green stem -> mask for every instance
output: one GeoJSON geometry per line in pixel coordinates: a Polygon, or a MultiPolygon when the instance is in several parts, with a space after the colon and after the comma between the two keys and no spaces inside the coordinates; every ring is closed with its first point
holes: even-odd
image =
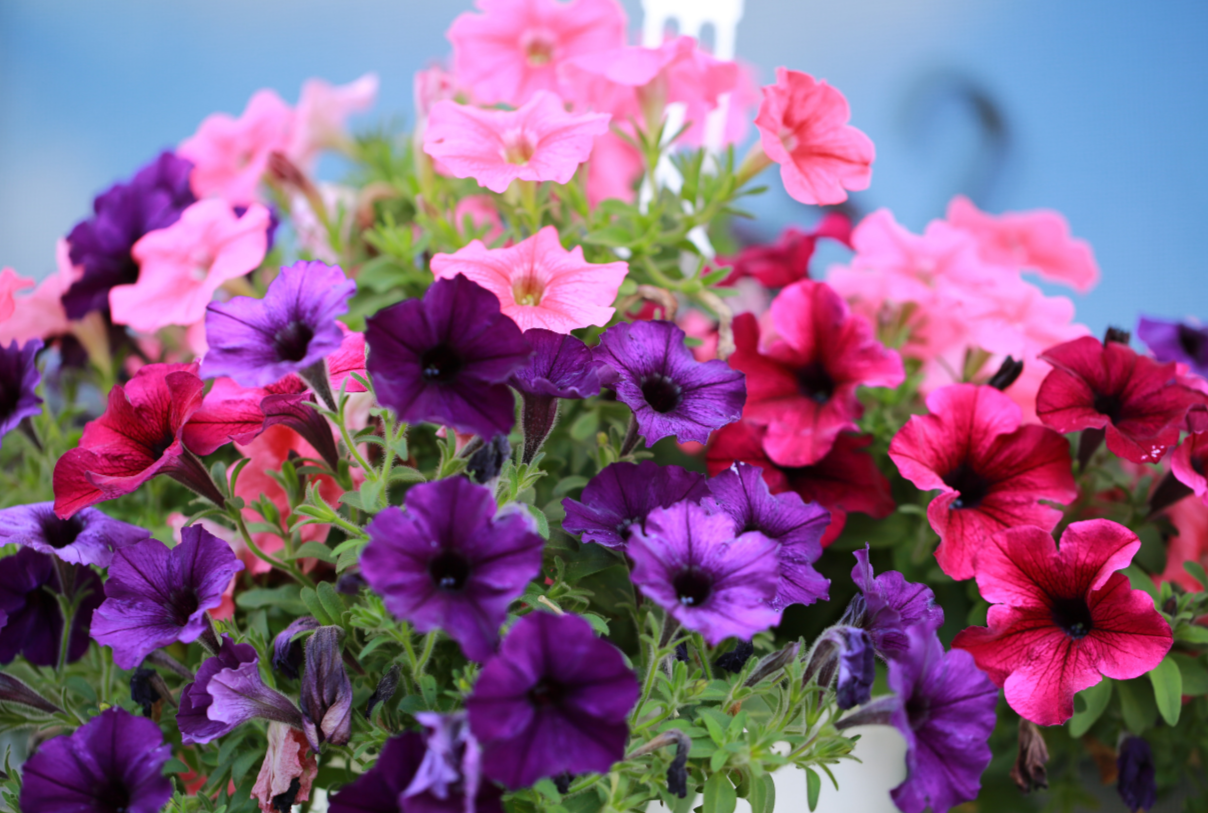
{"type": "Polygon", "coordinates": [[[254,555],[274,568],[286,572],[306,587],[314,588],[314,582],[291,563],[284,562],[273,557],[266,553],[255,543],[244,522],[241,512],[232,510],[231,515],[245,544],[254,555]]]}
{"type": "Polygon", "coordinates": [[[424,674],[428,662],[433,652],[437,636],[437,631],[433,630],[426,634],[423,648],[419,657],[415,665],[415,673],[417,680],[420,675],[424,674]]]}
{"type": "Polygon", "coordinates": [[[380,478],[377,472],[360,454],[346,426],[346,411],[347,397],[340,397],[337,422],[343,442],[349,453],[365,473],[366,477],[378,482],[380,478]]]}
{"type": "Polygon", "coordinates": [[[659,669],[660,652],[659,643],[662,640],[666,617],[658,622],[658,626],[648,653],[647,670],[643,682],[642,692],[630,716],[629,725],[631,729],[636,725],[639,715],[652,694],[659,669]]]}

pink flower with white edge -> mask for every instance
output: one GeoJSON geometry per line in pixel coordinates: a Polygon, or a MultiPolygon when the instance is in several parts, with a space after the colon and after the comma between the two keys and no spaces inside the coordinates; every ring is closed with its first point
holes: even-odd
{"type": "Polygon", "coordinates": [[[206,199],[191,205],[174,225],[147,234],[134,245],[132,253],[141,268],[136,284],[116,286],[110,292],[110,306],[114,323],[127,325],[137,331],[152,332],[169,325],[189,326],[203,318],[206,306],[223,282],[243,276],[257,268],[265,257],[270,216],[266,207],[254,203],[241,217],[237,217],[228,202],[217,199],[206,199]]]}
{"type": "Polygon", "coordinates": [[[861,131],[849,125],[850,110],[846,99],[837,89],[806,74],[781,67],[777,69],[777,83],[763,88],[764,99],[755,122],[766,155],[781,166],[781,177],[788,195],[803,203],[821,205],[838,204],[848,199],[846,190],[857,191],[869,188],[875,151],[872,141],[861,131]]]}
{"type": "Polygon", "coordinates": [[[562,247],[556,228],[547,226],[531,237],[511,247],[490,250],[477,240],[453,254],[439,254],[432,258],[431,267],[437,279],[451,279],[461,274],[495,294],[499,299],[502,312],[509,317],[524,331],[534,328],[542,328],[564,334],[581,327],[606,325],[616,310],[611,306],[628,271],[627,263],[588,264],[579,245],[568,251],[562,247]]]}
{"type": "Polygon", "coordinates": [[[565,111],[561,100],[552,93],[538,92],[524,105],[515,111],[489,110],[443,101],[433,105],[423,143],[424,151],[438,161],[455,177],[472,178],[492,192],[504,193],[513,179],[567,183],[591,152],[594,138],[608,131],[608,114],[572,114],[565,111]]]}
{"type": "Polygon", "coordinates": [[[352,114],[366,111],[375,104],[380,83],[376,74],[369,73],[350,83],[336,86],[315,77],[304,82],[295,112],[295,122],[290,143],[286,154],[296,165],[308,167],[322,149],[346,149],[351,141],[347,128],[347,120],[352,114]]]}
{"type": "Polygon", "coordinates": [[[0,344],[8,345],[14,340],[22,343],[34,338],[47,339],[69,333],[71,327],[61,300],[62,296],[82,274],[82,269],[78,269],[72,265],[68,256],[69,248],[66,240],[59,239],[56,248],[57,271],[47,277],[31,292],[23,296],[17,296],[14,301],[15,308],[9,317],[0,322],[0,344]]]}
{"type": "Polygon", "coordinates": [[[14,295],[16,291],[33,286],[35,281],[20,276],[10,267],[0,268],[0,320],[6,320],[11,317],[15,309],[15,302],[14,295]]]}
{"type": "Polygon", "coordinates": [[[295,111],[272,90],[261,90],[253,95],[243,113],[238,119],[224,113],[215,113],[205,119],[195,134],[182,142],[177,151],[178,155],[193,162],[190,184],[198,199],[213,196],[222,198],[234,205],[245,205],[258,200],[257,189],[273,151],[286,151],[290,146],[296,123],[295,111]]]}

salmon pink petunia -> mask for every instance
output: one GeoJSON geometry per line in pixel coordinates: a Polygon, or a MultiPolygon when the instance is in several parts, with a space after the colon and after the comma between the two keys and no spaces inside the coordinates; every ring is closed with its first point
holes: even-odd
{"type": "Polygon", "coordinates": [[[226,113],[215,113],[205,119],[195,134],[182,142],[177,151],[180,156],[193,162],[194,166],[190,179],[193,192],[200,198],[214,196],[224,199],[232,205],[247,205],[257,200],[259,183],[267,168],[270,154],[275,151],[284,151],[289,148],[295,125],[295,112],[272,90],[260,90],[251,97],[242,115],[237,120],[226,113]]]}
{"type": "Polygon", "coordinates": [[[424,136],[423,149],[455,177],[472,178],[485,188],[502,194],[514,179],[567,183],[590,154],[595,137],[608,132],[608,114],[566,113],[560,97],[542,90],[517,110],[487,110],[446,100],[434,104],[424,136]]]}
{"type": "Polygon", "coordinates": [[[928,520],[942,541],[935,555],[941,569],[955,580],[973,578],[977,552],[987,545],[992,535],[1006,528],[1028,525],[1050,531],[1062,517],[1061,510],[1039,503],[1040,499],[1065,504],[1077,497],[1067,440],[1049,428],[1033,425],[1021,426],[1021,409],[1004,394],[990,386],[959,384],[938,389],[925,399],[930,415],[914,415],[893,439],[888,453],[904,477],[923,490],[941,490],[928,507],[928,520]]]}
{"type": "Polygon", "coordinates": [[[568,251],[563,248],[556,227],[547,226],[531,237],[513,246],[490,250],[478,239],[453,254],[437,254],[432,258],[431,267],[436,278],[451,279],[460,273],[495,294],[500,302],[501,310],[523,330],[542,328],[563,334],[590,325],[605,326],[615,313],[611,305],[629,269],[625,262],[598,264],[586,263],[580,245],[568,251]]]}
{"type": "Polygon", "coordinates": [[[324,80],[316,78],[308,79],[303,85],[296,110],[289,145],[285,153],[298,166],[309,167],[322,149],[344,149],[351,145],[346,122],[350,115],[368,110],[376,101],[379,83],[377,74],[369,73],[346,85],[334,86],[324,80]]]}
{"type": "Polygon", "coordinates": [[[804,73],[779,67],[775,84],[764,88],[764,98],[755,121],[765,154],[781,166],[781,177],[788,195],[803,203],[821,205],[837,204],[847,200],[847,190],[858,191],[869,187],[875,151],[872,141],[861,131],[849,125],[850,110],[846,99],[837,89],[804,73]]]}
{"type": "Polygon", "coordinates": [[[1184,499],[1169,507],[1167,513],[1177,532],[1168,541],[1166,551],[1166,566],[1162,574],[1155,577],[1156,582],[1169,581],[1178,584],[1189,592],[1203,591],[1208,585],[1203,585],[1186,570],[1184,562],[1195,562],[1208,569],[1208,505],[1192,499],[1184,499]]]}
{"type": "Polygon", "coordinates": [[[1121,680],[1138,677],[1157,667],[1172,646],[1172,631],[1146,592],[1132,589],[1127,576],[1118,572],[1128,566],[1141,545],[1136,535],[1121,525],[1103,519],[1071,523],[1062,536],[1059,548],[1048,532],[1031,526],[1008,529],[992,538],[979,553],[976,578],[981,595],[991,603],[987,627],[971,627],[958,634],[952,647],[971,652],[978,666],[1004,690],[1008,704],[1025,718],[1039,725],[1060,725],[1074,713],[1074,694],[1099,683],[1103,676],[1121,680]]]}

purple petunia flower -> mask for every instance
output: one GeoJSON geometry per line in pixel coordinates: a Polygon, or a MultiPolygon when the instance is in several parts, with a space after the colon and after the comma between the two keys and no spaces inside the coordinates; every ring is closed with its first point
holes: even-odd
{"type": "Polygon", "coordinates": [[[866,631],[852,627],[835,627],[829,635],[839,644],[836,683],[836,703],[840,709],[849,709],[867,702],[871,699],[871,691],[875,676],[875,660],[874,651],[870,637],[866,631]]]}
{"type": "Polygon", "coordinates": [[[337,266],[301,261],[283,268],[268,288],[264,298],[236,297],[224,303],[214,302],[207,306],[205,322],[208,350],[201,364],[201,376],[208,379],[225,375],[244,387],[265,387],[292,373],[300,373],[309,381],[317,377],[326,383],[327,374],[322,365],[324,358],[340,349],[344,337],[336,318],[348,311],[348,302],[356,290],[356,284],[337,266]]]}
{"type": "Polygon", "coordinates": [[[380,512],[366,530],[371,540],[361,556],[362,572],[373,589],[384,597],[386,607],[399,618],[410,621],[420,633],[440,628],[460,644],[468,659],[484,661],[494,653],[509,604],[540,571],[543,541],[529,515],[523,509],[496,515],[496,502],[492,490],[458,477],[413,486],[405,496],[406,512],[392,506],[380,512]]]}
{"type": "Polygon", "coordinates": [[[616,385],[617,397],[632,409],[639,430],[646,438],[648,447],[664,437],[674,436],[683,441],[707,442],[710,433],[741,418],[746,396],[744,375],[720,360],[697,362],[684,343],[685,333],[673,323],[664,320],[616,324],[604,332],[594,352],[596,358],[608,364],[620,376],[616,385]]]}
{"type": "Polygon", "coordinates": [[[699,504],[688,501],[650,511],[643,531],[635,530],[626,551],[634,563],[631,578],[645,596],[657,603],[686,628],[700,632],[712,646],[731,636],[748,640],[755,634],[778,624],[782,613],[769,605],[777,591],[779,572],[776,543],[758,531],[737,534],[734,519],[708,498],[699,504]]]}
{"type": "MultiPolygon", "coordinates": [[[[449,714],[441,714],[434,712],[416,712],[415,719],[425,727],[427,749],[422,762],[402,795],[405,800],[421,797],[415,803],[406,801],[409,810],[431,807],[456,810],[460,799],[465,813],[475,813],[483,784],[481,774],[481,748],[470,731],[467,714],[463,711],[449,714]],[[432,805],[432,799],[439,800],[439,805],[432,805]]],[[[488,795],[498,798],[502,793],[496,789],[488,795]]]]}
{"type": "Polygon", "coordinates": [[[514,399],[505,382],[531,356],[531,349],[513,320],[501,313],[498,297],[460,274],[452,279],[437,279],[420,300],[406,300],[383,310],[367,320],[366,339],[369,349],[368,368],[380,403],[395,410],[401,420],[412,423],[428,421],[489,438],[500,432],[507,433],[514,424],[514,399]]]}
{"type": "MultiPolygon", "coordinates": [[[[4,559],[4,567],[0,568],[0,663],[9,664],[19,653],[35,666],[55,666],[58,661],[64,626],[63,615],[56,597],[63,589],[52,557],[28,547],[4,559]]],[[[102,582],[98,575],[88,567],[74,568],[71,590],[75,597],[83,594],[74,617],[67,657],[69,663],[79,660],[86,653],[89,644],[88,631],[94,612],[103,600],[102,582]]]]}
{"type": "Polygon", "coordinates": [[[852,579],[862,592],[851,604],[847,612],[849,622],[868,631],[877,653],[888,658],[909,648],[906,628],[918,624],[935,633],[944,622],[943,609],[936,604],[933,592],[925,585],[907,582],[901,573],[891,570],[876,577],[868,559],[868,545],[866,549],[853,552],[858,561],[852,572],[852,579]]]}
{"type": "Polygon", "coordinates": [[[20,346],[14,340],[7,348],[0,344],[0,438],[19,425],[24,418],[38,415],[41,411],[42,400],[35,392],[42,378],[36,364],[36,354],[44,347],[41,339],[33,339],[20,346]]]}
{"type": "Polygon", "coordinates": [[[1196,373],[1201,376],[1208,376],[1208,327],[1198,327],[1185,323],[1141,317],[1137,329],[1138,336],[1147,346],[1156,359],[1161,362],[1177,361],[1188,365],[1196,373]]]}
{"type": "Polygon", "coordinates": [[[822,547],[820,541],[830,522],[830,512],[814,503],[806,503],[794,492],[772,495],[762,476],[762,469],[740,462],[709,480],[709,488],[719,507],[733,518],[740,532],[758,531],[778,543],[779,577],[778,589],[769,606],[779,611],[792,604],[808,605],[828,597],[829,580],[819,575],[812,565],[821,557],[822,547]]]}
{"type": "Polygon", "coordinates": [[[147,530],[111,518],[95,508],[84,508],[68,519],[60,519],[54,512],[53,501],[11,507],[0,511],[0,544],[15,544],[55,556],[67,563],[105,567],[110,564],[114,550],[134,544],[151,537],[147,530]]]}
{"type": "Polygon", "coordinates": [[[562,525],[566,532],[581,535],[583,542],[595,542],[608,548],[625,548],[634,526],[643,526],[649,513],[656,508],[664,508],[684,500],[698,501],[710,494],[706,476],[673,465],[661,466],[649,460],[640,463],[618,462],[605,467],[584,487],[579,500],[564,497],[562,504],[566,512],[562,525]]]}
{"type": "Polygon", "coordinates": [[[80,320],[91,311],[109,311],[109,290],[118,285],[132,284],[138,281],[139,267],[131,253],[132,246],[148,232],[168,227],[177,221],[184,209],[197,201],[189,185],[192,163],[166,150],[153,161],[139,170],[130,182],[116,184],[94,199],[94,216],[77,224],[68,235],[71,264],[84,267],[84,273],[61,298],[69,320],[80,320]]]}
{"type": "Polygon", "coordinates": [[[347,743],[351,735],[352,703],[353,699],[352,686],[343,662],[342,629],[337,626],[320,626],[307,640],[305,646],[305,662],[300,693],[300,706],[304,717],[303,730],[313,750],[318,752],[323,743],[342,745],[347,743]]]}
{"type": "Polygon", "coordinates": [[[180,545],[170,549],[158,540],[152,538],[115,552],[105,587],[106,599],[94,615],[91,631],[93,639],[113,649],[115,663],[124,669],[133,669],[152,651],[175,642],[190,643],[211,630],[206,610],[219,606],[224,591],[234,574],[245,569],[227,543],[197,525],[182,528],[180,545]]]}
{"type": "Polygon", "coordinates": [[[292,679],[298,679],[304,656],[302,642],[294,639],[299,633],[313,631],[321,626],[317,620],[310,616],[303,616],[293,621],[280,633],[274,638],[272,664],[274,670],[292,679]]]}
{"type": "Polygon", "coordinates": [[[605,773],[623,757],[629,730],[626,719],[641,693],[636,676],[613,645],[596,638],[588,622],[574,615],[557,616],[539,611],[522,617],[505,637],[499,654],[486,663],[466,704],[471,730],[483,748],[483,771],[486,776],[510,788],[527,787],[543,777],[591,772],[605,773]]]}
{"type": "Polygon", "coordinates": [[[1117,763],[1118,772],[1117,789],[1121,798],[1132,813],[1142,810],[1151,810],[1157,801],[1156,769],[1152,750],[1147,741],[1141,737],[1127,736],[1119,745],[1117,763]]]}
{"type": "Polygon", "coordinates": [[[26,813],[113,813],[159,813],[172,796],[172,782],[162,771],[172,752],[154,721],[137,717],[121,708],[108,709],[69,735],[58,736],[42,744],[23,766],[23,781],[19,799],[20,810],[26,813]]]}

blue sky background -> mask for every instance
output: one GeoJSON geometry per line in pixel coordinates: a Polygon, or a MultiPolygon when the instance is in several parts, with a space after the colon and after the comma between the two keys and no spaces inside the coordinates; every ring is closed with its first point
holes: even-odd
{"type": "MultiPolygon", "coordinates": [[[[748,0],[738,35],[738,56],[756,65],[765,82],[781,64],[826,78],[848,95],[855,124],[870,134],[878,148],[872,189],[858,197],[865,209],[888,205],[907,226],[919,231],[957,191],[977,191],[989,211],[1049,207],[1065,212],[1076,234],[1091,241],[1103,270],[1103,283],[1078,302],[1079,318],[1098,332],[1109,322],[1131,327],[1137,313],[1208,318],[1208,268],[1203,247],[1208,211],[1208,153],[1204,148],[1208,107],[1208,3],[1176,0],[1150,5],[1111,0],[748,0]],[[1001,110],[1009,138],[995,183],[976,183],[971,167],[983,166],[980,131],[968,110],[941,91],[955,83],[977,88],[1001,110]]],[[[443,31],[470,0],[172,0],[3,0],[0,4],[0,263],[37,278],[52,270],[54,241],[89,211],[92,196],[189,134],[212,111],[239,113],[256,88],[273,87],[292,103],[307,76],[344,83],[372,69],[382,77],[377,116],[410,118],[412,73],[449,52],[443,31]]],[[[773,191],[757,202],[757,228],[772,237],[785,223],[810,221],[814,214],[788,199],[770,174],[773,191]]],[[[634,30],[642,18],[637,0],[625,0],[634,30]]]]}

